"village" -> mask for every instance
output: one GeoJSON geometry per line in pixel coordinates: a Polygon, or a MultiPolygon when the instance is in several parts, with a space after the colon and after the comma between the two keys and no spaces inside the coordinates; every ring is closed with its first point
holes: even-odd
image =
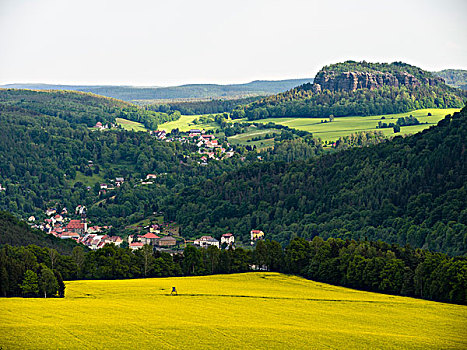
{"type": "Polygon", "coordinates": [[[199,164],[203,165],[207,165],[209,159],[214,160],[220,160],[232,157],[235,153],[234,151],[226,141],[222,143],[212,134],[206,133],[206,130],[192,129],[185,133],[178,134],[175,136],[168,134],[165,130],[151,131],[150,133],[160,140],[167,142],[171,142],[178,141],[182,143],[190,143],[196,145],[197,153],[201,155],[199,164]]]}
{"type": "MultiPolygon", "coordinates": [[[[103,226],[91,225],[86,216],[86,207],[83,205],[79,205],[75,208],[74,213],[69,213],[66,207],[59,210],[55,208],[50,208],[45,211],[46,218],[41,222],[33,216],[28,217],[28,222],[31,227],[41,230],[60,239],[71,239],[87,247],[92,250],[97,250],[109,244],[113,244],[118,247],[127,247],[131,250],[136,250],[141,249],[146,245],[152,246],[154,250],[165,251],[171,253],[178,253],[188,245],[192,245],[199,248],[207,248],[210,246],[214,246],[219,249],[235,249],[236,243],[234,234],[230,233],[222,234],[219,240],[209,235],[204,235],[194,240],[188,240],[180,235],[180,227],[171,223],[152,223],[143,227],[138,227],[137,233],[129,234],[126,240],[119,236],[110,234],[111,226],[103,226]]],[[[260,230],[251,230],[249,245],[253,246],[258,240],[264,240],[265,236],[264,232],[260,230]]]]}

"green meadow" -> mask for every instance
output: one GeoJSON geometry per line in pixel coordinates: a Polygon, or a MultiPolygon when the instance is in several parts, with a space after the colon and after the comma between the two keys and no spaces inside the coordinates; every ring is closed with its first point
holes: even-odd
{"type": "Polygon", "coordinates": [[[324,141],[334,141],[341,137],[349,135],[356,132],[365,131],[381,131],[387,136],[394,136],[393,128],[379,129],[376,128],[379,121],[387,123],[395,123],[398,118],[405,117],[412,115],[418,119],[422,123],[428,123],[419,125],[402,127],[399,135],[412,134],[419,132],[436,124],[447,115],[459,111],[459,109],[421,109],[405,113],[385,115],[369,116],[336,117],[333,122],[321,123],[324,118],[269,118],[254,121],[265,123],[271,122],[310,132],[315,136],[320,138],[324,141]],[[428,117],[428,113],[433,114],[428,117]]]}
{"type": "Polygon", "coordinates": [[[191,129],[203,129],[208,130],[213,129],[218,127],[217,123],[199,124],[194,124],[193,121],[201,116],[199,115],[183,115],[177,120],[169,122],[159,125],[158,130],[164,130],[168,133],[174,129],[178,129],[183,132],[189,131],[191,129]]]}
{"type": "Polygon", "coordinates": [[[467,349],[467,307],[410,298],[353,290],[277,273],[245,273],[241,274],[172,278],[156,278],[125,280],[103,280],[71,281],[66,283],[66,297],[62,299],[0,298],[0,349],[248,349],[467,349]],[[178,296],[169,295],[173,285],[178,289],[178,296]]]}
{"type": "Polygon", "coordinates": [[[134,131],[147,131],[143,124],[125,119],[123,118],[116,118],[116,123],[121,126],[122,126],[122,128],[129,131],[133,130],[134,131]]]}
{"type": "MultiPolygon", "coordinates": [[[[460,109],[422,109],[404,113],[388,115],[339,117],[335,118],[333,122],[321,123],[324,118],[292,118],[288,117],[280,118],[270,118],[253,121],[264,123],[272,122],[278,124],[285,125],[297,129],[307,131],[327,142],[335,141],[340,137],[347,136],[353,133],[364,131],[382,131],[387,137],[395,135],[392,128],[381,129],[377,129],[378,122],[395,123],[398,118],[412,115],[421,121],[421,125],[402,127],[399,135],[413,134],[435,125],[448,114],[452,114],[460,109]],[[428,117],[428,113],[433,114],[428,117]]],[[[194,128],[207,130],[214,129],[218,127],[217,123],[201,124],[196,125],[192,122],[200,116],[198,115],[186,116],[186,115],[177,120],[159,125],[159,129],[168,131],[177,128],[181,131],[187,131],[194,128]]],[[[245,143],[258,135],[258,130],[240,135],[236,135],[228,140],[234,144],[245,144],[255,145],[258,147],[268,147],[273,144],[273,140],[264,140],[245,143]]],[[[245,119],[241,119],[242,122],[249,122],[245,119]]]]}

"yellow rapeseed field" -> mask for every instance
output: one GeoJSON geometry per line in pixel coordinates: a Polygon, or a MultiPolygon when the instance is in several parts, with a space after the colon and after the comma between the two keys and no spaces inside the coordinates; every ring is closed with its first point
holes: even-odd
{"type": "Polygon", "coordinates": [[[336,349],[467,349],[467,307],[347,289],[276,273],[249,273],[243,274],[174,278],[104,281],[75,281],[66,283],[66,299],[44,299],[0,298],[0,349],[70,349],[118,349],[122,348],[143,349],[313,349],[317,348],[336,349]],[[170,296],[171,286],[176,286],[179,296],[170,296]]]}

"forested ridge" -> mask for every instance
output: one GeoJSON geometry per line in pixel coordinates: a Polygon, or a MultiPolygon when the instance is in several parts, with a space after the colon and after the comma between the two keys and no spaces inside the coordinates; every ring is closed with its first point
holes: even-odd
{"type": "Polygon", "coordinates": [[[442,78],[446,81],[447,84],[464,90],[467,90],[467,70],[455,69],[446,69],[441,71],[435,72],[433,72],[433,74],[442,78]]]}
{"type": "Polygon", "coordinates": [[[285,244],[297,236],[310,239],[314,236],[377,240],[431,249],[455,255],[465,255],[467,251],[467,155],[465,151],[467,132],[467,107],[460,112],[447,117],[436,126],[407,138],[398,137],[375,146],[351,149],[304,162],[256,164],[205,182],[183,191],[168,201],[167,208],[168,217],[180,223],[185,231],[197,233],[209,233],[217,236],[225,232],[232,232],[245,238],[251,229],[261,229],[271,238],[285,244]]]}
{"type": "Polygon", "coordinates": [[[8,89],[0,89],[0,108],[7,111],[26,112],[38,115],[44,115],[56,117],[66,121],[73,125],[82,124],[92,128],[98,121],[104,124],[109,123],[115,123],[116,118],[123,118],[141,123],[147,128],[151,130],[157,130],[157,126],[165,122],[180,118],[180,113],[172,113],[170,114],[150,111],[123,101],[118,100],[93,94],[74,91],[62,91],[52,90],[48,91],[30,90],[8,89]]]}
{"type": "Polygon", "coordinates": [[[123,86],[101,85],[64,85],[42,84],[9,84],[1,86],[1,88],[31,89],[36,90],[63,90],[87,92],[100,95],[114,98],[126,101],[133,101],[137,102],[166,99],[183,99],[206,98],[245,97],[255,95],[262,95],[273,94],[285,91],[304,83],[313,81],[313,79],[305,78],[300,79],[276,80],[257,80],[242,84],[228,84],[224,85],[214,84],[191,84],[176,86],[165,87],[123,86]]]}
{"type": "Polygon", "coordinates": [[[197,101],[179,101],[158,103],[154,103],[147,106],[147,109],[159,112],[170,113],[168,112],[178,111],[183,115],[212,114],[226,112],[230,113],[238,106],[247,104],[262,98],[262,96],[257,96],[255,97],[251,97],[231,99],[212,99],[207,101],[203,100],[197,101]]]}
{"type": "Polygon", "coordinates": [[[269,96],[244,106],[237,107],[231,115],[235,118],[241,118],[246,117],[251,120],[261,119],[271,117],[320,117],[360,116],[402,113],[421,108],[462,108],[467,97],[465,92],[446,85],[442,79],[417,67],[399,62],[388,64],[349,61],[324,67],[317,73],[313,84],[307,83],[280,94],[269,96]]]}

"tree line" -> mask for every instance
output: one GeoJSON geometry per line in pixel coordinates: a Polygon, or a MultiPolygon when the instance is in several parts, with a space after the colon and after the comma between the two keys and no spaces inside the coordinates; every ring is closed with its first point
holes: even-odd
{"type": "Polygon", "coordinates": [[[12,247],[5,244],[0,250],[0,295],[35,297],[64,296],[65,286],[61,277],[66,280],[83,279],[119,279],[220,274],[246,272],[254,270],[275,271],[298,275],[317,281],[359,289],[461,304],[467,304],[467,258],[453,258],[443,254],[381,242],[361,241],[314,237],[311,241],[300,238],[294,238],[284,250],[278,242],[271,240],[258,241],[254,249],[219,249],[212,245],[205,249],[188,245],[181,254],[171,254],[154,250],[152,246],[146,245],[141,250],[133,251],[108,245],[96,251],[86,251],[81,245],[74,248],[71,255],[60,255],[55,249],[43,248],[32,245],[25,247],[12,247]]]}
{"type": "Polygon", "coordinates": [[[253,97],[249,97],[236,99],[214,99],[206,101],[185,101],[171,102],[147,105],[147,109],[158,112],[169,113],[176,111],[178,111],[183,115],[190,115],[211,114],[227,112],[232,112],[234,108],[240,105],[244,105],[260,99],[263,96],[257,96],[253,97]]]}

